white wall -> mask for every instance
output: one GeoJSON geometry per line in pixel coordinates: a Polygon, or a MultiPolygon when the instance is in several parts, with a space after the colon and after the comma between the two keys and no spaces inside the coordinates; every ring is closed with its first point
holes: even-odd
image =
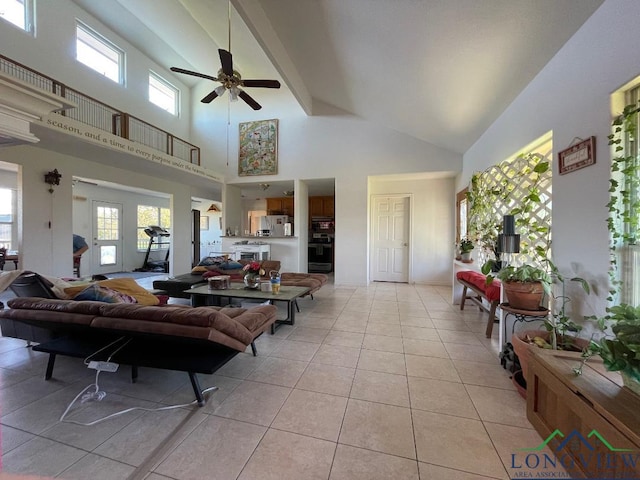
{"type": "MultiPolygon", "coordinates": [[[[225,171],[230,183],[258,182],[265,177],[237,177],[238,122],[272,118],[279,118],[279,172],[269,180],[308,180],[331,177],[335,179],[336,215],[336,283],[365,284],[368,277],[368,176],[393,173],[458,172],[462,167],[462,156],[366,121],[325,104],[314,105],[315,116],[307,117],[289,95],[282,95],[286,88],[278,90],[261,89],[255,97],[265,107],[257,113],[241,102],[231,105],[227,124],[227,99],[217,100],[208,105],[201,104],[199,99],[211,90],[211,82],[202,81],[190,92],[183,90],[183,115],[177,120],[147,102],[147,74],[150,67],[182,88],[180,78],[150,60],[122,38],[110,31],[70,0],[39,1],[37,15],[38,33],[35,38],[4,22],[0,22],[0,42],[3,46],[3,54],[117,108],[122,109],[202,147],[202,166],[217,171],[225,171]],[[75,18],[82,20],[126,50],[128,71],[126,88],[111,82],[75,61],[75,18]]],[[[183,247],[172,249],[177,258],[172,264],[179,274],[189,269],[188,252],[190,243],[189,228],[191,203],[187,185],[158,186],[156,181],[139,179],[150,189],[173,193],[172,208],[176,217],[173,228],[185,227],[174,235],[174,242],[184,239],[183,247]]],[[[239,188],[227,187],[223,193],[223,227],[240,225],[241,214],[239,188]]],[[[57,165],[65,165],[65,175],[91,176],[105,168],[88,162],[89,168],[79,167],[83,162],[76,158],[74,162],[60,160],[57,165]]],[[[28,177],[34,187],[41,187],[40,175],[51,165],[43,155],[36,155],[42,163],[29,166],[28,177]]],[[[34,252],[40,266],[46,263],[49,273],[69,274],[66,265],[34,252]]],[[[40,238],[48,238],[52,233],[47,226],[24,224],[27,231],[34,227],[40,238]]],[[[58,210],[55,200],[55,213],[68,230],[72,226],[69,214],[58,210]]],[[[123,183],[138,177],[121,170],[114,181],[123,183]]],[[[24,207],[27,213],[42,206],[25,197],[24,207]]],[[[71,207],[71,191],[65,188],[63,208],[71,207]]],[[[12,152],[7,159],[20,163],[12,152]]],[[[68,234],[62,230],[59,235],[63,238],[68,234]]],[[[52,241],[58,237],[54,230],[52,241]]],[[[306,256],[299,252],[299,260],[306,256]]],[[[0,160],[6,156],[0,151],[0,160]]]]}
{"type": "Polygon", "coordinates": [[[637,48],[640,43],[640,31],[637,27],[637,20],[640,16],[640,2],[633,0],[606,0],[603,4],[464,156],[464,170],[457,183],[458,190],[468,182],[472,173],[504,159],[545,132],[553,130],[554,162],[558,151],[568,147],[575,137],[587,138],[596,135],[596,164],[560,177],[555,164],[553,175],[553,248],[554,260],[562,272],[578,274],[596,284],[596,294],[584,299],[579,290],[574,291],[573,308],[579,314],[603,313],[607,289],[609,260],[608,233],[606,226],[609,170],[611,156],[606,138],[610,131],[610,94],[640,73],[637,48]]]}
{"type": "MultiPolygon", "coordinates": [[[[21,262],[23,268],[44,274],[63,277],[72,275],[72,247],[70,236],[74,226],[72,211],[74,190],[72,186],[72,178],[76,176],[126,184],[131,187],[161,192],[171,198],[170,204],[173,214],[172,220],[173,228],[172,242],[175,247],[170,250],[171,273],[183,273],[191,270],[191,215],[183,212],[190,212],[192,192],[189,186],[174,182],[170,179],[162,179],[105,165],[31,146],[15,146],[0,149],[0,160],[21,165],[21,174],[18,178],[18,188],[21,205],[19,217],[19,235],[21,262]],[[44,174],[56,167],[63,177],[52,195],[48,191],[48,185],[44,183],[44,174]]],[[[86,233],[86,226],[80,229],[86,233]]],[[[135,267],[140,266],[134,261],[135,267]]]]}
{"type": "MultiPolygon", "coordinates": [[[[270,105],[270,113],[265,113],[266,108],[254,113],[240,102],[231,105],[229,132],[229,154],[226,156],[226,102],[197,105],[194,99],[193,110],[198,119],[193,126],[194,142],[203,148],[203,158],[218,163],[202,165],[219,172],[226,168],[228,182],[236,184],[264,181],[265,177],[241,177],[237,176],[238,122],[274,118],[279,118],[278,174],[266,178],[274,181],[283,180],[335,178],[335,218],[336,222],[335,273],[336,283],[365,284],[368,278],[368,176],[398,173],[417,174],[425,172],[458,172],[461,168],[462,156],[397,132],[384,128],[338,109],[324,104],[314,106],[315,115],[309,118],[298,109],[278,98],[276,91],[261,94],[261,103],[270,105]],[[205,127],[205,118],[213,122],[205,127]]],[[[193,98],[197,99],[208,92],[201,84],[194,88],[193,98]]],[[[239,202],[239,198],[227,196],[223,199],[226,205],[239,202]]],[[[238,222],[224,212],[225,219],[233,226],[238,222]]],[[[450,260],[449,251],[443,254],[450,260]]],[[[447,243],[450,235],[447,230],[447,243]]],[[[239,204],[232,209],[240,208],[239,204]]]]}
{"type": "Polygon", "coordinates": [[[41,0],[36,2],[36,35],[32,36],[6,21],[0,21],[0,43],[3,55],[122,111],[129,113],[158,127],[186,140],[190,135],[190,91],[173,73],[168,70],[169,66],[156,64],[128,42],[113,32],[70,0],[41,0]],[[75,40],[76,19],[80,20],[111,41],[126,52],[126,77],[124,86],[110,80],[75,60],[75,40]],[[182,91],[182,111],[180,117],[173,116],[148,101],[148,75],[150,69],[162,76],[182,91]]]}
{"type": "Polygon", "coordinates": [[[452,227],[455,221],[455,206],[452,200],[455,196],[455,178],[411,180],[391,180],[371,178],[369,194],[374,195],[399,194],[408,194],[412,196],[412,202],[411,221],[412,225],[410,242],[411,248],[410,262],[411,266],[411,282],[423,284],[442,284],[447,285],[451,283],[451,274],[455,237],[452,227]]]}

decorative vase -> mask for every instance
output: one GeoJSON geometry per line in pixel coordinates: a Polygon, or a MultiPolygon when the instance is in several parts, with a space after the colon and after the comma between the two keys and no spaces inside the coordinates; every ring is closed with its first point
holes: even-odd
{"type": "Polygon", "coordinates": [[[245,274],[244,279],[245,288],[252,289],[256,289],[256,290],[260,288],[260,275],[257,273],[252,273],[250,272],[245,274]]]}
{"type": "Polygon", "coordinates": [[[640,382],[639,382],[625,372],[621,372],[622,379],[623,381],[623,385],[628,388],[637,395],[640,395],[640,382]]]}

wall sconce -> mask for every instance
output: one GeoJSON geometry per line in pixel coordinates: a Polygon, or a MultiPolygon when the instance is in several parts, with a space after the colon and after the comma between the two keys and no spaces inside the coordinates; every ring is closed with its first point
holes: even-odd
{"type": "Polygon", "coordinates": [[[49,189],[49,193],[53,194],[54,190],[53,186],[56,185],[56,186],[60,184],[60,180],[62,176],[57,170],[57,169],[52,170],[54,171],[50,171],[45,174],[44,179],[45,183],[46,183],[50,186],[49,189]]]}
{"type": "Polygon", "coordinates": [[[266,183],[260,183],[259,185],[262,190],[267,190],[270,186],[270,184],[266,183]]]}
{"type": "Polygon", "coordinates": [[[217,205],[212,203],[208,209],[207,212],[221,212],[221,210],[217,205]]]}

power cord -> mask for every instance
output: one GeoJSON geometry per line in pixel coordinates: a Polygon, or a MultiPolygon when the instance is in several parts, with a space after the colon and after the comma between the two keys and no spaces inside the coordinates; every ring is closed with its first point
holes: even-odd
{"type": "MultiPolygon", "coordinates": [[[[134,407],[126,409],[88,423],[79,422],[74,420],[70,420],[65,418],[76,402],[81,398],[81,404],[91,401],[101,401],[105,398],[107,394],[99,389],[98,380],[100,374],[102,370],[98,367],[96,373],[95,382],[84,388],[71,402],[61,416],[59,422],[71,423],[84,426],[92,426],[107,420],[126,413],[137,410],[152,412],[188,407],[197,404],[197,399],[191,402],[186,404],[173,405],[151,409],[143,407],[134,407]],[[93,391],[88,390],[94,387],[93,391]]],[[[121,337],[85,358],[84,364],[88,366],[92,357],[125,339],[125,337],[121,337]]],[[[107,359],[107,363],[110,362],[114,355],[129,343],[132,339],[127,339],[124,343],[117,348],[107,359]]],[[[217,386],[212,386],[202,391],[203,395],[213,391],[219,390],[217,386]]]]}

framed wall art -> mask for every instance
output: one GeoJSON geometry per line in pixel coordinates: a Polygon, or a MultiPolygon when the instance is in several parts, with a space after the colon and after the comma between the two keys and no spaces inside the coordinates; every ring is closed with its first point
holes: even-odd
{"type": "Polygon", "coordinates": [[[561,175],[595,164],[596,159],[595,154],[595,136],[592,136],[586,140],[578,139],[580,141],[563,150],[558,153],[559,174],[561,175]]]}
{"type": "Polygon", "coordinates": [[[209,230],[209,217],[207,216],[201,216],[200,219],[200,230],[209,230]]]}
{"type": "Polygon", "coordinates": [[[277,174],[277,152],[278,130],[278,119],[267,120],[239,123],[239,149],[238,172],[238,176],[273,175],[277,174]]]}

